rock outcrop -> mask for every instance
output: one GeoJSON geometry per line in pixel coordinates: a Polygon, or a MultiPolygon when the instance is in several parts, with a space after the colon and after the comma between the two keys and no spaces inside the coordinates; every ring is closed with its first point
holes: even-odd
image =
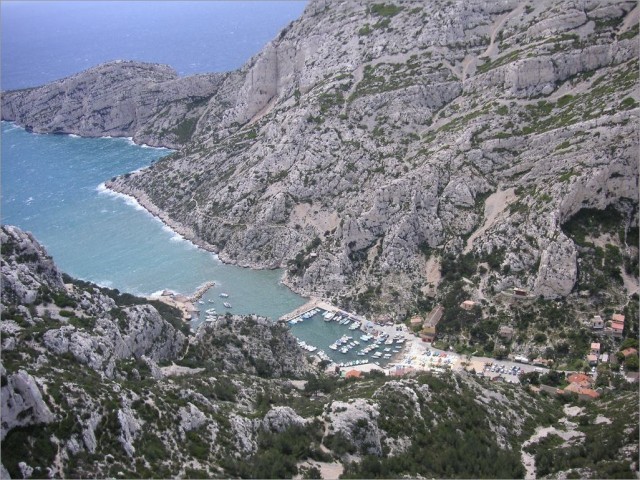
{"type": "Polygon", "coordinates": [[[3,384],[1,390],[2,396],[0,440],[4,440],[8,432],[13,428],[21,426],[44,424],[52,422],[55,418],[47,405],[43,400],[41,391],[33,377],[23,370],[22,370],[8,376],[2,367],[3,384]]]}
{"type": "Polygon", "coordinates": [[[317,371],[298,346],[296,338],[282,325],[274,324],[266,318],[254,316],[246,317],[228,315],[219,316],[210,322],[206,322],[199,328],[191,345],[188,356],[200,358],[206,364],[231,373],[245,373],[268,378],[289,377],[301,377],[317,371]]]}

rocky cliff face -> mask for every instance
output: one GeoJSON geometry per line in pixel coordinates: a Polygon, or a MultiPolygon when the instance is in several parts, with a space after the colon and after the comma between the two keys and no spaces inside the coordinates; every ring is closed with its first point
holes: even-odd
{"type": "MultiPolygon", "coordinates": [[[[356,305],[401,313],[437,286],[443,256],[473,252],[479,263],[498,258],[491,270],[479,274],[479,296],[517,285],[546,298],[564,297],[573,291],[577,276],[576,246],[562,231],[561,225],[582,209],[613,206],[628,198],[636,206],[628,225],[637,226],[638,7],[630,1],[499,2],[405,2],[395,3],[311,1],[303,15],[239,70],[217,78],[215,92],[198,113],[191,142],[175,154],[142,171],[108,184],[110,188],[137,196],[193,238],[219,251],[222,260],[259,268],[287,267],[285,281],[297,291],[331,298],[346,306],[356,305]]],[[[55,105],[34,91],[6,97],[6,110],[12,112],[29,97],[32,104],[55,105]]]]}
{"type": "Polygon", "coordinates": [[[481,262],[497,252],[504,252],[500,265],[482,277],[482,284],[504,289],[515,285],[548,298],[566,296],[573,290],[577,275],[576,246],[561,230],[562,224],[583,208],[602,208],[630,197],[637,205],[637,9],[632,2],[525,2],[400,3],[396,6],[354,2],[311,2],[304,15],[225,84],[236,96],[211,99],[196,132],[196,141],[168,160],[109,186],[138,196],[144,194],[171,217],[191,229],[192,234],[218,249],[223,260],[250,266],[287,267],[286,282],[299,292],[331,297],[344,303],[367,304],[375,291],[380,305],[411,305],[434,277],[428,273],[429,260],[437,265],[443,254],[473,252],[481,262]]]}
{"type": "Polygon", "coordinates": [[[4,93],[2,100],[2,119],[14,121],[38,133],[71,133],[89,137],[106,136],[131,136],[137,143],[178,148],[189,141],[207,102],[217,90],[226,75],[212,74],[180,78],[174,70],[167,66],[124,61],[117,61],[98,66],[76,75],[40,87],[4,93]]]}

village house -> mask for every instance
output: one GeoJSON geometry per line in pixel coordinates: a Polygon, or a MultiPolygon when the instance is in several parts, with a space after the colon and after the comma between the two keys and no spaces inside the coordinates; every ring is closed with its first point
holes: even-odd
{"type": "Polygon", "coordinates": [[[625,318],[624,315],[618,314],[613,314],[610,321],[608,321],[604,330],[604,333],[612,336],[615,338],[621,338],[623,334],[625,318]]]}
{"type": "Polygon", "coordinates": [[[513,288],[513,294],[516,296],[521,296],[526,297],[527,295],[527,291],[521,288],[513,288]]]}
{"type": "Polygon", "coordinates": [[[591,376],[581,373],[574,373],[567,376],[567,381],[571,384],[576,384],[579,386],[587,388],[591,387],[593,380],[591,376]]]}
{"type": "Polygon", "coordinates": [[[591,400],[595,399],[599,397],[599,393],[596,391],[590,388],[583,387],[576,383],[571,383],[569,386],[565,387],[563,392],[566,393],[572,392],[577,394],[580,400],[591,400]]]}
{"type": "Polygon", "coordinates": [[[499,329],[498,334],[500,337],[508,341],[512,340],[514,333],[514,329],[508,326],[504,325],[501,325],[499,329]]]}
{"type": "Polygon", "coordinates": [[[421,316],[415,316],[410,319],[410,325],[412,328],[416,327],[421,326],[424,320],[421,316]]]}
{"type": "Polygon", "coordinates": [[[465,310],[471,310],[475,307],[476,303],[476,302],[469,300],[464,300],[460,305],[461,308],[465,310]]]}
{"type": "Polygon", "coordinates": [[[630,347],[621,351],[621,352],[624,356],[626,358],[632,355],[638,355],[638,350],[635,348],[630,347]]]}
{"type": "Polygon", "coordinates": [[[591,323],[591,328],[594,330],[602,330],[604,327],[604,321],[601,316],[597,315],[592,318],[591,323]]]}
{"type": "Polygon", "coordinates": [[[588,356],[587,354],[587,361],[590,366],[596,366],[598,361],[598,356],[593,354],[589,354],[588,356]]]}
{"type": "Polygon", "coordinates": [[[600,352],[600,343],[591,343],[591,352],[589,352],[593,355],[595,355],[599,356],[600,352]]]}

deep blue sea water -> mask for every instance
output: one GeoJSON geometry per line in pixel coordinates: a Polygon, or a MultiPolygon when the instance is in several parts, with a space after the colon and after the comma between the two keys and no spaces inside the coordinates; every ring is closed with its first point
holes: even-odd
{"type": "Polygon", "coordinates": [[[40,85],[78,72],[104,62],[119,59],[170,64],[181,75],[232,70],[239,67],[273,38],[289,23],[299,17],[306,5],[305,1],[55,1],[28,1],[4,0],[0,3],[1,39],[2,43],[1,80],[2,91],[40,85]]]}

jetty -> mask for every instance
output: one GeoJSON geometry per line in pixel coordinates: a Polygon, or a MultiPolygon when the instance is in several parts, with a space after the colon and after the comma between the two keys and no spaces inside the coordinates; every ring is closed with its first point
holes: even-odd
{"type": "Polygon", "coordinates": [[[201,285],[188,299],[189,302],[194,303],[201,299],[208,290],[214,286],[215,286],[215,282],[211,281],[208,281],[201,285]]]}
{"type": "Polygon", "coordinates": [[[336,313],[347,316],[352,320],[360,321],[363,327],[367,321],[366,318],[351,312],[347,312],[323,300],[316,298],[312,298],[310,301],[294,310],[282,316],[278,320],[277,322],[286,323],[290,320],[300,316],[315,308],[318,308],[325,311],[336,313]]]}

